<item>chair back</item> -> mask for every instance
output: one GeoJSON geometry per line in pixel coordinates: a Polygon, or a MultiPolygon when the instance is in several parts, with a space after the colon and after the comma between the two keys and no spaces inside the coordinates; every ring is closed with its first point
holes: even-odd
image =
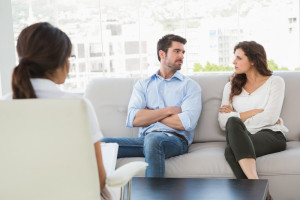
{"type": "Polygon", "coordinates": [[[91,133],[87,108],[84,100],[80,99],[28,99],[24,100],[0,101],[0,199],[5,200],[89,200],[100,200],[100,191],[97,167],[94,148],[91,133]]]}

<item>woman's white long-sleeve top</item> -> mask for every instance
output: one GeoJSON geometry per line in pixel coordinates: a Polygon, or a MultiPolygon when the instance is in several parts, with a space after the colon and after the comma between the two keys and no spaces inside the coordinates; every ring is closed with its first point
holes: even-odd
{"type": "Polygon", "coordinates": [[[225,131],[226,123],[229,117],[235,116],[240,118],[240,113],[248,111],[254,109],[263,109],[264,111],[255,115],[244,122],[246,127],[251,134],[253,134],[263,129],[270,129],[274,131],[280,131],[284,134],[288,133],[288,129],[284,126],[282,118],[280,118],[281,109],[283,104],[285,88],[285,82],[281,77],[272,75],[266,82],[252,93],[250,95],[246,90],[242,89],[241,95],[234,96],[232,100],[232,104],[230,103],[229,98],[231,90],[231,84],[229,81],[224,88],[222,102],[221,106],[226,105],[231,105],[234,111],[230,113],[219,113],[218,118],[221,129],[225,131]],[[280,125],[275,123],[280,119],[280,125]]]}

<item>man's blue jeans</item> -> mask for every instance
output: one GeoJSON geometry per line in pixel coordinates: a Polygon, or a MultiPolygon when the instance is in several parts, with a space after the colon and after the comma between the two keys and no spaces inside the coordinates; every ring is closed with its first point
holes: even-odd
{"type": "Polygon", "coordinates": [[[175,156],[181,155],[187,153],[188,149],[188,146],[185,140],[181,138],[174,135],[169,136],[165,133],[161,132],[152,132],[143,137],[135,138],[120,137],[120,138],[114,137],[116,138],[104,138],[100,141],[108,143],[118,143],[119,145],[118,158],[131,157],[145,157],[145,160],[149,165],[146,170],[146,177],[164,177],[165,169],[165,159],[175,156]]]}

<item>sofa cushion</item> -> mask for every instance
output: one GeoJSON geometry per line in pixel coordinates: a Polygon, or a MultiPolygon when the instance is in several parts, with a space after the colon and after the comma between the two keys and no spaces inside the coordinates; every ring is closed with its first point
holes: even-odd
{"type": "MultiPolygon", "coordinates": [[[[200,143],[192,144],[189,149],[189,153],[179,156],[172,157],[166,160],[165,173],[165,177],[228,177],[235,178],[229,166],[226,162],[224,155],[224,150],[226,146],[226,142],[213,142],[209,143],[200,143]]],[[[119,158],[117,161],[117,168],[129,162],[136,161],[144,161],[145,159],[141,157],[129,158],[119,158]]],[[[139,174],[139,176],[145,176],[145,174],[139,174]]]]}
{"type": "MultiPolygon", "coordinates": [[[[191,145],[187,154],[170,158],[166,160],[166,166],[165,177],[211,177],[230,178],[234,178],[233,173],[224,156],[224,151],[226,146],[226,142],[208,142],[206,143],[197,143],[191,145]]],[[[267,177],[270,176],[290,175],[292,176],[296,175],[300,176],[300,142],[298,141],[287,142],[287,149],[284,151],[263,156],[257,158],[257,168],[259,176],[267,177]]],[[[117,168],[131,161],[144,161],[144,158],[138,157],[140,158],[120,158],[117,162],[117,168]]],[[[139,174],[139,176],[144,176],[144,174],[139,174]]]]}
{"type": "Polygon", "coordinates": [[[291,142],[287,142],[287,150],[276,153],[270,154],[266,156],[259,157],[257,160],[258,172],[259,174],[264,176],[275,175],[300,175],[300,141],[289,141],[291,142]]]}

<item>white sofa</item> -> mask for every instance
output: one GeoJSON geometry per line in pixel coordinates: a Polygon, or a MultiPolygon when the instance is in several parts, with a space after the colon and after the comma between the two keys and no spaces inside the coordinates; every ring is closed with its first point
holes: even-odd
{"type": "MultiPolygon", "coordinates": [[[[231,73],[209,73],[190,77],[200,84],[202,91],[202,102],[203,106],[201,115],[196,128],[194,140],[187,154],[171,158],[166,160],[166,177],[182,177],[225,178],[235,178],[231,170],[224,157],[224,150],[226,146],[225,138],[225,134],[219,127],[217,116],[220,105],[224,86],[229,80],[231,73]]],[[[300,110],[300,72],[275,72],[274,74],[283,77],[286,84],[285,99],[281,115],[290,132],[287,135],[287,150],[257,158],[257,168],[260,178],[269,180],[269,186],[272,196],[277,200],[300,199],[300,122],[299,118],[300,110]]],[[[132,91],[133,86],[137,80],[133,78],[108,78],[106,79],[96,79],[90,82],[85,93],[86,97],[91,101],[95,108],[101,128],[105,137],[137,137],[138,133],[138,129],[125,127],[127,111],[127,107],[132,91]]],[[[117,168],[133,160],[144,160],[144,158],[123,158],[117,160],[117,168]]]]}

